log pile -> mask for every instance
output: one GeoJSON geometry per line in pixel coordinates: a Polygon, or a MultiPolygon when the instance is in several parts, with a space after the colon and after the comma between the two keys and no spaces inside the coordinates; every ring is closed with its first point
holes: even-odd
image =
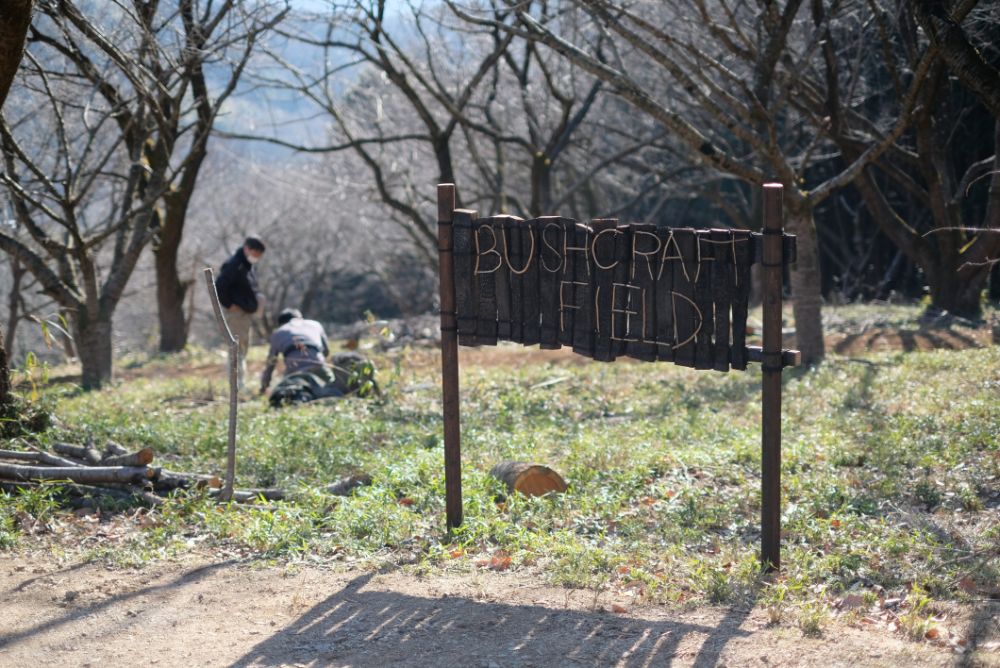
{"type": "Polygon", "coordinates": [[[55,442],[52,453],[22,442],[25,450],[0,450],[0,488],[6,491],[36,487],[41,482],[63,482],[70,497],[108,497],[118,500],[131,498],[147,505],[160,505],[167,493],[179,489],[208,487],[214,490],[220,488],[222,481],[216,476],[177,472],[151,466],[155,454],[150,447],[132,451],[109,441],[102,451],[91,446],[55,442]]]}
{"type": "MultiPolygon", "coordinates": [[[[21,441],[22,450],[0,450],[0,492],[36,488],[41,484],[59,482],[73,504],[104,497],[119,502],[136,502],[151,506],[162,504],[167,494],[177,489],[206,488],[209,496],[223,502],[222,481],[218,476],[174,471],[151,465],[155,452],[150,448],[131,451],[113,442],[108,442],[102,451],[89,445],[55,443],[49,452],[21,441]]],[[[266,501],[289,500],[289,494],[280,489],[233,489],[232,500],[239,503],[256,503],[262,499],[266,501]]],[[[324,489],[328,494],[350,497],[358,487],[372,484],[371,477],[365,473],[345,477],[324,489]]]]}

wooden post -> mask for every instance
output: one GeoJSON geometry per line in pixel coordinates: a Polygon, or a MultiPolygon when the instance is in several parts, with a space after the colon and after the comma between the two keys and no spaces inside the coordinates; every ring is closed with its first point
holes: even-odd
{"type": "Polygon", "coordinates": [[[455,298],[452,220],[456,202],[455,184],[438,184],[438,225],[442,376],[447,529],[460,526],[463,518],[462,505],[460,424],[456,302],[455,298]]]}
{"type": "Polygon", "coordinates": [[[224,487],[218,498],[225,501],[231,500],[233,495],[235,476],[236,439],[238,408],[238,367],[239,345],[238,338],[232,334],[225,319],[218,296],[215,285],[213,272],[211,268],[204,268],[203,272],[218,326],[222,335],[229,345],[229,364],[230,370],[229,379],[230,391],[229,422],[227,456],[227,471],[224,487]]]}
{"type": "Polygon", "coordinates": [[[780,570],[781,447],[782,335],[782,278],[783,252],[782,231],[783,223],[782,200],[783,192],[781,184],[769,183],[763,185],[763,248],[762,252],[763,286],[762,405],[762,471],[761,524],[761,565],[766,572],[780,570]]]}

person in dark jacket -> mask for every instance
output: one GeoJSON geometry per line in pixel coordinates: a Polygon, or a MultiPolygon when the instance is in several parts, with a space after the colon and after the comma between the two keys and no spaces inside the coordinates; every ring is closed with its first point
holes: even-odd
{"type": "Polygon", "coordinates": [[[302,371],[308,371],[320,374],[324,379],[329,375],[325,359],[329,354],[328,340],[322,325],[317,321],[305,319],[298,309],[284,309],[279,315],[277,321],[279,326],[271,335],[267,363],[261,378],[260,394],[264,394],[269,386],[272,378],[273,372],[279,357],[284,356],[284,375],[302,371]]]}
{"type": "Polygon", "coordinates": [[[239,364],[238,381],[240,390],[245,390],[246,364],[246,355],[249,347],[252,317],[262,311],[263,299],[258,286],[254,265],[264,255],[265,245],[257,236],[248,236],[240,249],[223,264],[215,283],[220,303],[225,310],[225,317],[231,331],[239,339],[239,364]]]}

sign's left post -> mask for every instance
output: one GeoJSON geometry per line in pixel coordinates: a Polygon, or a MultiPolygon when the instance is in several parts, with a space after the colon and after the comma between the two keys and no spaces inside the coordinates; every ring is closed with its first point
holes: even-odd
{"type": "Polygon", "coordinates": [[[443,405],[445,470],[446,500],[446,522],[449,530],[461,525],[463,517],[462,506],[459,384],[459,370],[453,246],[453,214],[456,203],[456,193],[454,184],[439,184],[437,189],[438,207],[438,233],[440,296],[440,315],[443,405]]]}

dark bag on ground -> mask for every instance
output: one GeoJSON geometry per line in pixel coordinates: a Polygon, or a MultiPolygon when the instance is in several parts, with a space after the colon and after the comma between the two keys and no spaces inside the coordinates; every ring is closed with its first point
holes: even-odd
{"type": "Polygon", "coordinates": [[[293,373],[284,376],[269,396],[270,405],[275,408],[291,404],[305,403],[321,399],[356,395],[365,397],[378,395],[380,391],[375,380],[375,369],[371,362],[358,353],[352,352],[336,353],[330,360],[330,365],[293,373]]]}

